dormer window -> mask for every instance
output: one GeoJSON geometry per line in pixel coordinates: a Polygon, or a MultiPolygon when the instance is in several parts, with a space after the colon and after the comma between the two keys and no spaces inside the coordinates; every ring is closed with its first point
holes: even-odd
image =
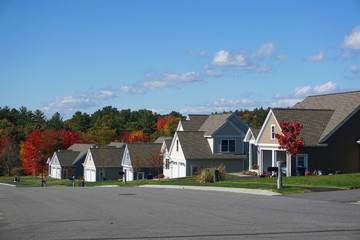
{"type": "Polygon", "coordinates": [[[225,139],[221,140],[221,152],[235,152],[235,140],[228,139],[225,139]]]}

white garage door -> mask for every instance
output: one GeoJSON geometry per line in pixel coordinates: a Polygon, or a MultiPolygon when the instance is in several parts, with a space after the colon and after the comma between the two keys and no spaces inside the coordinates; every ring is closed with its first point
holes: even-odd
{"type": "Polygon", "coordinates": [[[92,182],[96,182],[96,171],[95,170],[91,170],[91,174],[90,181],[92,182]]]}

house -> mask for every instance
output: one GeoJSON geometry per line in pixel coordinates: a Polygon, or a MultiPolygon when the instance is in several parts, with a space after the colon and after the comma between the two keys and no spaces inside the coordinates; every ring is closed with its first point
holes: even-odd
{"type": "Polygon", "coordinates": [[[254,143],[257,148],[259,163],[259,172],[267,172],[268,167],[277,165],[277,161],[284,161],[285,165],[283,169],[287,176],[303,175],[305,171],[319,171],[332,172],[337,171],[349,173],[356,172],[360,172],[360,146],[358,142],[360,138],[360,91],[348,92],[332,94],[310,96],[293,106],[293,108],[274,108],[270,110],[260,131],[254,143]],[[275,133],[281,133],[279,122],[285,120],[292,122],[299,121],[303,124],[303,128],[300,132],[300,136],[306,142],[304,148],[294,157],[290,156],[285,150],[279,149],[278,141],[275,137],[275,133]]]}
{"type": "Polygon", "coordinates": [[[110,144],[110,146],[102,147],[96,147],[90,148],[87,152],[85,160],[83,165],[84,173],[84,180],[87,182],[94,182],[104,180],[117,180],[123,177],[122,176],[121,173],[123,169],[121,165],[121,160],[122,160],[125,148],[125,144],[110,144]]]}
{"type": "Polygon", "coordinates": [[[255,146],[255,141],[261,129],[261,127],[249,127],[244,139],[245,147],[248,156],[249,164],[248,162],[249,170],[249,171],[253,171],[258,172],[258,153],[257,155],[258,150],[256,144],[255,146]]]}
{"type": "Polygon", "coordinates": [[[164,176],[168,176],[171,174],[170,171],[170,159],[169,152],[173,137],[159,137],[154,143],[159,142],[161,141],[157,141],[161,138],[162,142],[161,150],[161,154],[163,154],[163,159],[164,163],[163,168],[163,172],[164,176]]]}
{"type": "Polygon", "coordinates": [[[186,119],[179,122],[178,126],[173,138],[169,151],[169,164],[165,163],[164,175],[168,178],[175,178],[195,175],[200,169],[217,165],[224,164],[228,172],[232,172],[241,171],[247,168],[248,161],[246,161],[245,149],[243,140],[249,128],[239,117],[234,114],[227,114],[201,115],[189,115],[186,119]]]}
{"type": "Polygon", "coordinates": [[[124,153],[121,164],[125,173],[126,181],[131,181],[141,179],[145,179],[150,173],[152,176],[156,176],[162,172],[163,165],[161,161],[161,166],[152,166],[148,163],[151,161],[151,154],[161,154],[161,148],[163,144],[161,143],[128,143],[126,145],[124,153]]]}
{"type": "Polygon", "coordinates": [[[50,178],[64,179],[74,177],[72,176],[78,177],[83,175],[83,170],[82,163],[84,162],[87,150],[95,144],[74,144],[66,150],[60,150],[54,153],[51,159],[47,161],[49,172],[50,178]]]}

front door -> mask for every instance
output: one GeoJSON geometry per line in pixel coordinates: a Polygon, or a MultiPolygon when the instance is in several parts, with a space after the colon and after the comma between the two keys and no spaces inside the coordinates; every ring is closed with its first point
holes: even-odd
{"type": "Polygon", "coordinates": [[[307,171],[308,167],[308,155],[306,154],[298,154],[296,157],[296,174],[297,176],[301,176],[305,175],[305,171],[307,171]]]}

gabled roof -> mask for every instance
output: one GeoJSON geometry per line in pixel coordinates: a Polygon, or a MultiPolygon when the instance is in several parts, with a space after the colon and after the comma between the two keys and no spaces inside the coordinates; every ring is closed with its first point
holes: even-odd
{"type": "Polygon", "coordinates": [[[154,143],[162,143],[167,140],[170,140],[171,141],[173,137],[160,136],[160,137],[155,140],[154,143]]]}
{"type": "Polygon", "coordinates": [[[191,115],[193,114],[189,115],[188,116],[186,120],[182,120],[181,123],[182,126],[184,131],[198,131],[200,127],[204,124],[204,122],[208,119],[209,115],[191,115]]]}
{"type": "Polygon", "coordinates": [[[73,159],[73,163],[71,164],[76,164],[87,152],[90,148],[95,146],[95,144],[82,144],[78,143],[70,146],[67,150],[77,151],[78,153],[78,155],[73,159]]]}
{"type": "Polygon", "coordinates": [[[94,163],[96,167],[121,167],[121,164],[125,148],[107,147],[103,147],[101,148],[91,148],[90,150],[94,163]]]}
{"type": "Polygon", "coordinates": [[[63,167],[69,167],[73,166],[74,160],[76,159],[80,152],[79,151],[67,150],[60,150],[56,152],[55,153],[59,162],[62,168],[63,167]]]}
{"type": "Polygon", "coordinates": [[[111,143],[107,145],[107,147],[111,147],[124,148],[126,144],[127,143],[121,142],[111,142],[111,143]]]}
{"type": "Polygon", "coordinates": [[[186,159],[209,159],[207,160],[214,159],[237,159],[245,157],[244,155],[228,154],[212,154],[208,141],[204,137],[204,132],[200,131],[178,131],[176,133],[179,139],[181,146],[183,152],[186,159]]]}
{"type": "Polygon", "coordinates": [[[334,110],[324,109],[301,109],[279,108],[271,109],[274,114],[276,119],[279,124],[282,120],[286,121],[287,120],[291,122],[297,121],[303,123],[303,128],[300,132],[300,136],[304,139],[306,145],[315,145],[319,143],[322,135],[325,129],[334,113],[334,110]]]}
{"type": "Polygon", "coordinates": [[[300,108],[309,109],[330,109],[334,110],[334,112],[326,127],[321,135],[320,140],[322,140],[330,134],[351,114],[359,107],[360,103],[360,91],[355,91],[353,92],[345,92],[341,93],[320,95],[310,96],[306,98],[301,102],[298,103],[293,106],[293,109],[302,109],[300,108]]]}
{"type": "Polygon", "coordinates": [[[219,128],[225,124],[228,119],[232,114],[230,113],[226,114],[214,114],[209,116],[198,130],[199,131],[203,131],[205,136],[209,136],[215,133],[219,128]]]}
{"type": "Polygon", "coordinates": [[[260,132],[261,128],[262,127],[252,127],[254,126],[250,127],[250,129],[255,139],[256,139],[260,132]]]}
{"type": "Polygon", "coordinates": [[[133,160],[136,156],[140,159],[138,160],[144,162],[146,159],[150,157],[150,153],[155,153],[155,151],[159,150],[160,152],[162,145],[162,143],[131,143],[126,145],[129,152],[130,158],[133,160]]]}

